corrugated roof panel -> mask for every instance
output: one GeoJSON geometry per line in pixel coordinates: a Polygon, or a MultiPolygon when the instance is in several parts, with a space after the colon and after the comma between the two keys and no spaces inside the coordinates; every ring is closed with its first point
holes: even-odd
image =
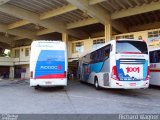
{"type": "Polygon", "coordinates": [[[30,23],[32,24],[24,25],[26,26],[21,26],[20,28],[32,31],[39,30],[44,30],[45,28],[41,26],[37,25],[30,23]]]}
{"type": "Polygon", "coordinates": [[[7,24],[8,24],[21,20],[21,19],[15,17],[2,12],[0,12],[0,23],[7,24]]]}
{"type": "Polygon", "coordinates": [[[8,2],[9,4],[14,5],[16,6],[27,10],[38,14],[49,11],[53,9],[55,9],[66,5],[69,3],[65,0],[10,0],[12,1],[8,2]]]}
{"type": "Polygon", "coordinates": [[[75,22],[78,21],[83,20],[88,18],[92,18],[91,17],[82,11],[77,9],[78,10],[76,10],[69,12],[66,13],[61,15],[55,16],[54,19],[59,20],[62,22],[67,23],[75,22]]]}

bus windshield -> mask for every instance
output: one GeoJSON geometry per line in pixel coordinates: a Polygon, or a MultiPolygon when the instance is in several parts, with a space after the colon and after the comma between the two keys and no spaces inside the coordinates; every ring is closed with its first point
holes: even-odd
{"type": "Polygon", "coordinates": [[[138,54],[148,54],[148,50],[146,42],[142,41],[133,41],[127,40],[129,41],[116,41],[116,53],[123,53],[138,54]]]}

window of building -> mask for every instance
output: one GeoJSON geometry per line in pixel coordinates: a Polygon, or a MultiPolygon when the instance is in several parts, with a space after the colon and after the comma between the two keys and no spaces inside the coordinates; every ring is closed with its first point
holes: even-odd
{"type": "Polygon", "coordinates": [[[157,30],[155,31],[148,32],[148,38],[150,41],[151,42],[156,41],[160,39],[160,29],[159,31],[157,30]]]}
{"type": "Polygon", "coordinates": [[[133,34],[129,34],[131,35],[128,35],[116,36],[116,39],[134,39],[134,35],[133,34]]]}
{"type": "Polygon", "coordinates": [[[18,49],[16,49],[15,52],[15,58],[19,58],[20,54],[20,50],[18,49]]]}
{"type": "Polygon", "coordinates": [[[96,48],[105,43],[105,39],[95,39],[97,40],[93,40],[93,44],[92,48],[96,48]]]}
{"type": "Polygon", "coordinates": [[[72,46],[73,49],[72,50],[73,53],[80,53],[84,51],[84,43],[82,42],[77,42],[72,44],[73,48],[72,46]]]}
{"type": "Polygon", "coordinates": [[[29,48],[25,48],[25,56],[29,56],[29,48]]]}

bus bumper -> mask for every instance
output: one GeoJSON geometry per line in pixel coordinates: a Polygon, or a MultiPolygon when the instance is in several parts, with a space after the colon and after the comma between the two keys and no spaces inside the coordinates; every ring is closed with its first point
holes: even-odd
{"type": "Polygon", "coordinates": [[[111,84],[111,88],[120,88],[124,89],[122,88],[127,89],[135,89],[148,88],[149,86],[149,80],[143,81],[135,81],[137,82],[133,81],[120,81],[112,80],[111,84]]]}
{"type": "Polygon", "coordinates": [[[48,87],[53,86],[67,86],[67,79],[66,78],[64,79],[30,79],[30,85],[31,87],[38,86],[44,86],[48,87]]]}

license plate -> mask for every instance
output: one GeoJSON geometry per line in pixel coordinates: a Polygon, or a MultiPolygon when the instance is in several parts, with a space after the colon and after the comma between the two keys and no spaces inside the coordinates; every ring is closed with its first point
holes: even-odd
{"type": "Polygon", "coordinates": [[[49,81],[48,81],[44,83],[47,85],[51,85],[53,83],[49,81]]]}
{"type": "Polygon", "coordinates": [[[130,83],[130,86],[136,86],[136,83],[130,83]]]}

